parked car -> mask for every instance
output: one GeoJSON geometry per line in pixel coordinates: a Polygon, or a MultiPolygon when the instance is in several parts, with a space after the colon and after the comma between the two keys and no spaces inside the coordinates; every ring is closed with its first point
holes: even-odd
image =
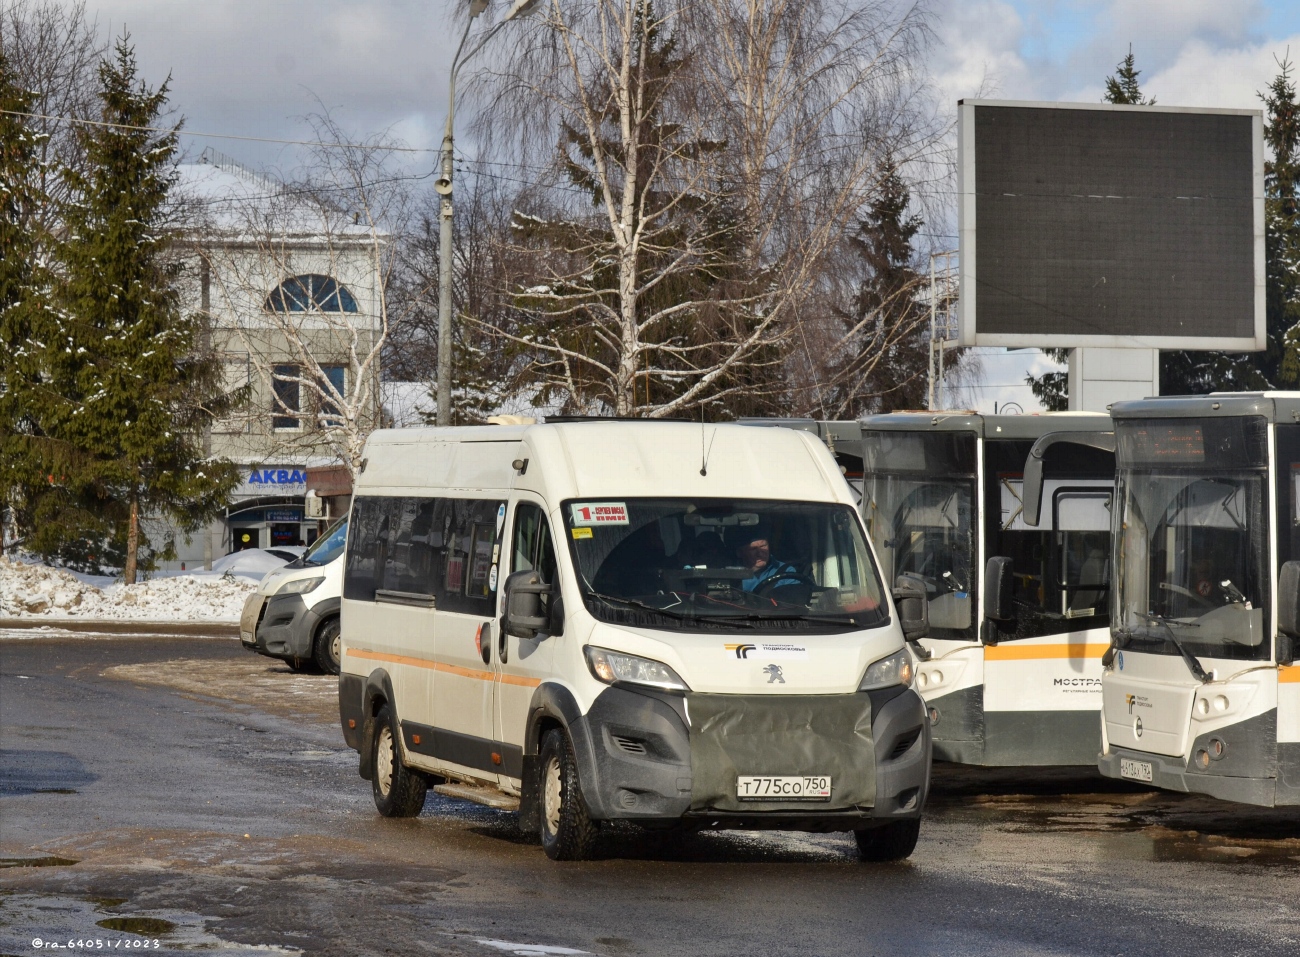
{"type": "Polygon", "coordinates": [[[299,557],[282,567],[269,572],[262,580],[256,593],[247,600],[241,618],[241,641],[248,650],[285,661],[296,671],[314,664],[328,673],[337,674],[339,670],[339,612],[343,572],[343,557],[348,525],[346,516],[334,525],[299,557]]]}

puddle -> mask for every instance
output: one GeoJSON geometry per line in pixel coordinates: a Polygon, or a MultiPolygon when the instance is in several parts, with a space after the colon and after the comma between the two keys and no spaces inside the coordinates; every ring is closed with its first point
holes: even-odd
{"type": "Polygon", "coordinates": [[[47,949],[66,949],[68,940],[86,940],[91,927],[91,949],[147,950],[151,954],[180,954],[198,951],[210,957],[246,957],[251,953],[266,955],[300,955],[302,949],[264,942],[245,944],[227,940],[208,931],[205,923],[216,918],[189,911],[157,908],[140,913],[105,918],[99,908],[126,904],[127,900],[116,898],[79,898],[16,893],[4,897],[4,920],[0,924],[0,954],[32,954],[35,940],[43,941],[47,949]],[[95,939],[104,941],[101,949],[92,946],[95,939]]]}
{"type": "Polygon", "coordinates": [[[97,926],[110,930],[119,931],[149,937],[169,935],[175,930],[176,926],[174,922],[158,918],[142,917],[113,917],[100,920],[96,922],[97,926]]]}
{"type": "Polygon", "coordinates": [[[0,868],[61,866],[69,866],[77,864],[77,860],[68,859],[55,856],[44,856],[40,857],[20,858],[0,858],[0,868]]]}

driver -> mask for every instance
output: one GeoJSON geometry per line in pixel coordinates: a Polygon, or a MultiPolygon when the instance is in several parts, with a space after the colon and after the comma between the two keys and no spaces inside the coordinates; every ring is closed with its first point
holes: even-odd
{"type": "Polygon", "coordinates": [[[743,531],[744,537],[741,544],[737,549],[737,555],[743,568],[749,573],[742,583],[743,591],[752,592],[761,587],[765,590],[782,586],[801,584],[795,566],[772,557],[770,545],[770,534],[766,526],[760,524],[743,531]]]}

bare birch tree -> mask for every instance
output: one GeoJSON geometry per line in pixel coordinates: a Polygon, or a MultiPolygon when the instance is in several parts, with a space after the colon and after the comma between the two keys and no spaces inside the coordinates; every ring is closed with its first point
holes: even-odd
{"type": "Polygon", "coordinates": [[[84,171],[84,150],[74,120],[99,119],[97,69],[109,46],[95,19],[87,17],[85,2],[61,3],[50,0],[5,0],[0,7],[0,46],[19,83],[35,94],[30,112],[38,115],[30,120],[30,128],[40,137],[37,194],[46,198],[45,206],[37,212],[41,233],[46,233],[56,225],[57,210],[69,199],[67,181],[58,171],[64,169],[84,171]]]}
{"type": "Polygon", "coordinates": [[[551,0],[505,68],[490,76],[491,103],[482,126],[490,146],[503,146],[500,130],[515,131],[538,188],[522,200],[515,231],[516,243],[531,252],[532,272],[518,278],[517,303],[538,319],[532,326],[501,334],[532,359],[531,371],[571,410],[605,408],[620,415],[668,416],[726,398],[729,406],[765,394],[802,408],[815,405],[824,351],[835,330],[825,321],[838,297],[834,272],[856,220],[879,185],[879,161],[887,155],[908,164],[932,154],[942,127],[927,111],[917,64],[928,35],[924,11],[885,3],[852,6],[831,0],[666,0],[603,0],[577,5],[551,0]]]}

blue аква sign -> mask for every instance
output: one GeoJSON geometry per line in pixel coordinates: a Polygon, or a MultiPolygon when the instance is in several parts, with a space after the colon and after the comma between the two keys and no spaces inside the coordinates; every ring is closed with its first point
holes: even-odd
{"type": "Polygon", "coordinates": [[[271,468],[258,469],[254,468],[250,472],[247,484],[282,485],[305,485],[307,479],[305,470],[281,468],[277,469],[271,468]]]}

